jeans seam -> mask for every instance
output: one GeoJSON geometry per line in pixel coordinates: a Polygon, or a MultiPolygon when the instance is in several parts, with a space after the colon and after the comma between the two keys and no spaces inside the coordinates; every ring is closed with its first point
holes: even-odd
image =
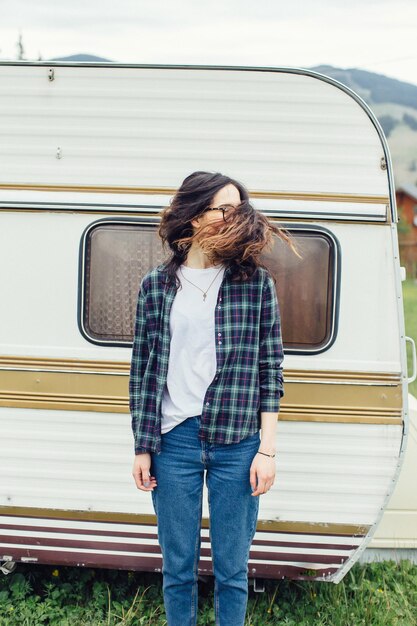
{"type": "Polygon", "coordinates": [[[214,583],[215,593],[215,626],[220,626],[220,619],[219,602],[219,598],[217,581],[215,578],[215,585],[214,583]]]}
{"type": "Polygon", "coordinates": [[[215,576],[214,555],[212,546],[211,542],[212,538],[211,525],[211,515],[210,494],[210,490],[208,490],[208,503],[210,523],[209,529],[211,554],[212,566],[214,581],[214,597],[215,619],[215,626],[219,626],[220,622],[219,621],[219,606],[218,591],[217,580],[215,576]]]}
{"type": "MultiPolygon", "coordinates": [[[[246,553],[246,559],[247,565],[249,560],[250,550],[256,530],[257,519],[258,515],[259,507],[259,496],[257,496],[257,506],[255,510],[255,514],[251,529],[249,536],[249,541],[246,553]]],[[[248,566],[247,569],[248,571],[248,566]]]]}
{"type": "MultiPolygon", "coordinates": [[[[198,548],[201,538],[201,532],[200,521],[199,523],[199,530],[197,534],[195,548],[195,553],[193,569],[194,583],[193,583],[191,603],[191,623],[193,626],[196,622],[197,613],[196,600],[197,592],[198,570],[198,548]]],[[[201,519],[202,500],[203,494],[203,488],[200,493],[199,510],[199,519],[201,519]]]]}

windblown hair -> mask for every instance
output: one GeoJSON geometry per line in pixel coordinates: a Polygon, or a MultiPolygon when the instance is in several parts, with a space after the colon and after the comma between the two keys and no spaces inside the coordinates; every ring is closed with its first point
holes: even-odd
{"type": "Polygon", "coordinates": [[[268,269],[259,259],[261,252],[274,246],[273,233],[289,245],[295,254],[299,255],[289,233],[272,222],[250,204],[248,191],[242,183],[220,173],[196,171],[185,178],[183,182],[171,200],[169,205],[162,210],[158,233],[164,248],[169,247],[171,255],[164,265],[170,283],[180,286],[180,282],[176,274],[178,268],[185,260],[193,241],[198,237],[198,243],[213,265],[223,263],[230,268],[232,280],[249,281],[258,267],[268,269]],[[201,216],[212,201],[216,193],[228,184],[232,184],[238,189],[241,201],[230,217],[223,224],[211,223],[194,231],[191,221],[201,216]]]}

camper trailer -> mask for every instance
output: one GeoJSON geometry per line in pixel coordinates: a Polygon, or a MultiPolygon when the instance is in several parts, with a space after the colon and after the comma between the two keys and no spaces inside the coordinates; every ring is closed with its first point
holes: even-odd
{"type": "MultiPolygon", "coordinates": [[[[23,562],[161,572],[162,562],[151,495],[136,488],[132,475],[134,451],[129,410],[128,385],[136,301],[142,276],[166,259],[157,232],[160,214],[186,175],[197,170],[220,171],[246,184],[254,207],[294,236],[301,259],[278,239],[262,259],[275,277],[282,322],[285,392],[278,417],[276,482],[260,499],[259,518],[249,560],[250,580],[288,578],[339,582],[368,547],[399,551],[417,548],[417,499],[409,488],[417,457],[415,449],[404,464],[409,426],[408,383],[416,377],[415,345],[409,340],[414,359],[413,372],[407,372],[406,351],[393,173],[387,142],[375,115],[358,95],[332,78],[303,68],[154,65],[95,63],[1,62],[0,67],[0,124],[2,139],[0,176],[1,298],[0,351],[0,563],[5,574],[23,562]],[[392,510],[390,501],[400,477],[404,481],[392,510]]],[[[204,495],[199,576],[212,575],[208,505],[204,495]]]]}

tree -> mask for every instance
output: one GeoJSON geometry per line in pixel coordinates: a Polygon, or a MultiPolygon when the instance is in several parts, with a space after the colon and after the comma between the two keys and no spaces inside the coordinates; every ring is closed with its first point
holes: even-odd
{"type": "Polygon", "coordinates": [[[397,226],[397,230],[399,235],[405,235],[409,233],[411,229],[410,225],[407,222],[404,216],[403,207],[401,206],[397,206],[397,211],[399,219],[397,226]]]}
{"type": "Polygon", "coordinates": [[[17,56],[17,60],[24,60],[25,58],[24,54],[24,49],[22,35],[19,31],[19,36],[17,44],[16,44],[18,52],[17,56]]]}

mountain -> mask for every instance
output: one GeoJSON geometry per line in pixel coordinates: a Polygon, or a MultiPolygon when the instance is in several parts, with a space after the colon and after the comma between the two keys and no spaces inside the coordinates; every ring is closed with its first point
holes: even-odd
{"type": "Polygon", "coordinates": [[[112,62],[111,60],[93,55],[87,54],[77,54],[64,57],[58,57],[47,59],[47,61],[64,62],[112,62]]]}
{"type": "Polygon", "coordinates": [[[417,85],[408,83],[379,74],[353,68],[344,69],[328,65],[320,65],[308,68],[321,73],[337,80],[353,90],[364,100],[374,113],[382,127],[387,140],[393,164],[395,183],[396,187],[406,184],[417,184],[417,85]]]}

